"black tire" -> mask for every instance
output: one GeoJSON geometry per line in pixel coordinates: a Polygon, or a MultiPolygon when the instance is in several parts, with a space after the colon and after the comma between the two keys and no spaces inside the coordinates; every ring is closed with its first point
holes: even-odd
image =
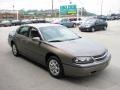
{"type": "Polygon", "coordinates": [[[91,27],[91,32],[95,32],[95,28],[93,27],[91,27]]]}
{"type": "Polygon", "coordinates": [[[105,26],[104,25],[103,30],[107,30],[107,26],[105,26]]]}
{"type": "Polygon", "coordinates": [[[50,56],[48,59],[48,60],[47,64],[50,75],[58,79],[63,77],[64,76],[62,63],[61,62],[59,58],[55,56],[50,56]],[[54,62],[54,65],[52,67],[52,63],[54,62]],[[57,71],[54,70],[59,70],[57,71]],[[55,64],[56,62],[56,66],[55,64]],[[56,67],[57,67],[57,68],[56,69],[56,67]],[[52,71],[52,69],[53,69],[53,70],[52,71]]]}
{"type": "Polygon", "coordinates": [[[76,26],[75,22],[73,25],[74,29],[76,26]]]}
{"type": "Polygon", "coordinates": [[[16,45],[13,43],[12,46],[12,52],[14,56],[19,56],[19,52],[16,45]]]}

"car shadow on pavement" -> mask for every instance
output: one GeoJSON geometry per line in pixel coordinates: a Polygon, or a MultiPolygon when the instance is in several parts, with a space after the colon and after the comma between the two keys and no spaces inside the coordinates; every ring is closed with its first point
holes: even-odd
{"type": "Polygon", "coordinates": [[[67,77],[63,79],[63,81],[70,82],[70,83],[86,87],[88,87],[91,89],[89,90],[95,89],[106,90],[112,87],[116,87],[116,86],[120,88],[120,77],[119,79],[120,75],[120,71],[118,67],[112,66],[110,65],[109,67],[102,71],[90,76],[82,77],[67,77]]]}
{"type": "Polygon", "coordinates": [[[26,57],[22,55],[20,55],[20,59],[21,58],[29,62],[30,63],[34,64],[34,65],[39,67],[47,71],[48,71],[47,67],[43,65],[41,65],[41,64],[34,61],[29,58],[26,57]]]}

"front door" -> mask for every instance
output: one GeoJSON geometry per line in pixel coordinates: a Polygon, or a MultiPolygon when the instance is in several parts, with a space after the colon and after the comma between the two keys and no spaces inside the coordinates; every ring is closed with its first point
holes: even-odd
{"type": "Polygon", "coordinates": [[[41,38],[39,33],[37,29],[33,27],[30,27],[29,41],[28,39],[27,43],[27,47],[29,52],[29,57],[33,58],[31,59],[38,63],[44,64],[45,62],[43,59],[44,55],[44,51],[43,44],[40,40],[41,38]],[[34,38],[39,38],[39,40],[35,40],[34,38]]]}

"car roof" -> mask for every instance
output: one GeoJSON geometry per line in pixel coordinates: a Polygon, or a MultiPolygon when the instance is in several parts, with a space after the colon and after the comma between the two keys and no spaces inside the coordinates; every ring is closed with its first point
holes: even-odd
{"type": "Polygon", "coordinates": [[[37,28],[43,27],[56,26],[62,26],[58,24],[45,23],[40,23],[36,24],[26,24],[21,26],[29,26],[37,28]]]}

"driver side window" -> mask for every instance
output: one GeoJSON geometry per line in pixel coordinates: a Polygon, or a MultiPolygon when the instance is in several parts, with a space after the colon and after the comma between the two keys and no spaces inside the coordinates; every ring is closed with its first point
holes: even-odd
{"type": "Polygon", "coordinates": [[[37,29],[32,27],[30,27],[30,37],[29,35],[30,38],[39,37],[40,39],[40,35],[37,29]]]}

